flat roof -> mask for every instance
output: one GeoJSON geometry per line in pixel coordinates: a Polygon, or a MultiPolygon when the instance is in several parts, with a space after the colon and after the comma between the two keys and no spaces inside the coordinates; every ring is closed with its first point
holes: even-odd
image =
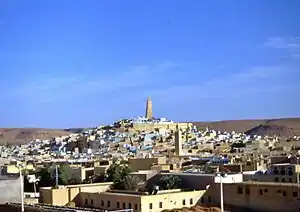
{"type": "Polygon", "coordinates": [[[67,188],[80,187],[88,187],[97,186],[106,185],[110,185],[114,183],[112,182],[103,182],[99,183],[95,183],[83,184],[72,185],[68,185],[64,186],[67,188]]]}
{"type": "Polygon", "coordinates": [[[289,166],[287,165],[291,166],[295,166],[297,164],[287,163],[277,163],[275,164],[271,164],[274,166],[289,166]]]}
{"type": "MultiPolygon", "coordinates": [[[[86,187],[101,186],[110,185],[114,183],[112,182],[104,182],[100,183],[94,183],[84,184],[68,185],[58,185],[58,188],[57,189],[75,188],[78,187],[86,187]]],[[[41,187],[41,189],[53,189],[53,187],[51,186],[47,186],[45,187],[41,187]]]]}
{"type": "Polygon", "coordinates": [[[138,171],[129,173],[132,174],[151,174],[154,173],[152,174],[159,173],[159,171],[155,170],[140,170],[138,171]]]}
{"type": "Polygon", "coordinates": [[[138,197],[145,196],[142,194],[138,194],[126,193],[112,192],[108,192],[110,191],[106,192],[98,192],[99,194],[114,195],[127,196],[138,197]]]}
{"type": "Polygon", "coordinates": [[[282,186],[293,187],[299,185],[296,183],[290,183],[274,182],[267,182],[251,181],[244,181],[246,182],[234,183],[232,184],[237,184],[252,185],[259,185],[257,186],[261,185],[274,186],[282,186]]]}
{"type": "Polygon", "coordinates": [[[160,173],[158,174],[167,175],[175,175],[190,176],[208,176],[213,177],[216,175],[212,174],[198,173],[196,172],[192,173],[194,172],[189,173],[177,172],[172,172],[168,173],[160,173]]]}
{"type": "MultiPolygon", "coordinates": [[[[96,192],[99,194],[111,195],[130,196],[134,197],[151,196],[155,196],[169,194],[174,194],[179,193],[186,192],[203,191],[201,190],[186,190],[174,189],[172,190],[159,190],[157,194],[153,194],[144,192],[128,192],[120,190],[116,190],[101,192],[96,192]]],[[[88,192],[83,192],[86,193],[90,193],[88,192]]]]}

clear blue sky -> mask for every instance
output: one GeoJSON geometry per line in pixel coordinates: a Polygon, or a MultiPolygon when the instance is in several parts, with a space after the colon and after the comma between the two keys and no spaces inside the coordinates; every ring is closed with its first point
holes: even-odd
{"type": "Polygon", "coordinates": [[[153,0],[149,1],[135,0],[25,0],[0,0],[0,87],[1,91],[0,112],[0,127],[49,127],[53,128],[94,126],[104,123],[109,123],[121,118],[143,115],[147,96],[152,96],[154,115],[182,121],[196,120],[201,121],[212,120],[266,118],[300,116],[300,0],[253,0],[249,1],[231,0],[227,1],[197,0],[153,0]]]}

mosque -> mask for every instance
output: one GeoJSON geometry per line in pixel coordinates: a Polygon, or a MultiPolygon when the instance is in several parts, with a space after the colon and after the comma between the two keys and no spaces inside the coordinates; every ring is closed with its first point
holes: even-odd
{"type": "Polygon", "coordinates": [[[176,122],[169,120],[166,118],[154,118],[153,113],[153,106],[152,101],[150,97],[148,97],[146,103],[145,117],[138,117],[133,119],[132,122],[132,128],[136,130],[146,130],[165,129],[176,130],[177,126],[182,130],[191,129],[193,125],[192,123],[176,122]]]}

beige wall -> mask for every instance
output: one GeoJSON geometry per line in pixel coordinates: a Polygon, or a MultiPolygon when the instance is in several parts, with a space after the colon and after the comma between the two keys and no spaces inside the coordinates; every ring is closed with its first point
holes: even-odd
{"type": "Polygon", "coordinates": [[[138,212],[141,206],[141,197],[138,195],[119,194],[106,192],[101,193],[97,193],[81,192],[79,196],[77,203],[76,201],[76,206],[83,207],[98,208],[108,210],[113,210],[129,208],[133,208],[134,210],[136,207],[138,212]]]}
{"type": "Polygon", "coordinates": [[[164,171],[169,171],[170,169],[170,165],[169,164],[165,164],[163,165],[157,165],[151,166],[151,170],[164,171]]]}
{"type": "MultiPolygon", "coordinates": [[[[297,188],[297,184],[281,183],[267,183],[243,182],[245,183],[227,184],[223,184],[224,198],[224,204],[242,208],[260,211],[279,212],[293,212],[298,211],[300,207],[299,201],[296,196],[297,188]]],[[[203,197],[207,199],[209,195],[211,198],[211,203],[219,205],[220,203],[220,188],[219,184],[211,185],[203,197]]]]}
{"type": "Polygon", "coordinates": [[[160,194],[156,195],[142,196],[142,206],[141,211],[154,212],[159,212],[163,210],[170,209],[178,208],[189,207],[196,205],[197,203],[205,192],[206,191],[187,191],[185,192],[179,192],[160,194]]]}
{"type": "Polygon", "coordinates": [[[49,187],[40,188],[40,201],[41,203],[54,205],[63,206],[72,201],[78,201],[75,199],[79,198],[76,196],[81,192],[90,192],[88,193],[103,192],[107,190],[108,190],[112,183],[108,182],[109,183],[104,183],[84,184],[77,185],[63,186],[59,187],[61,188],[56,189],[49,187]]]}
{"type": "Polygon", "coordinates": [[[130,175],[140,178],[141,180],[145,182],[152,178],[153,177],[158,174],[158,171],[154,170],[145,170],[147,171],[142,171],[134,172],[130,173],[130,175]]]}
{"type": "Polygon", "coordinates": [[[45,188],[41,188],[40,191],[40,203],[53,205],[62,206],[66,205],[69,201],[69,196],[68,189],[64,188],[57,189],[45,188]]]}
{"type": "Polygon", "coordinates": [[[69,188],[68,191],[68,202],[75,201],[75,198],[77,198],[77,196],[80,192],[81,188],[79,187],[75,187],[73,188],[69,188]]]}
{"type": "Polygon", "coordinates": [[[130,159],[129,161],[130,165],[130,169],[133,171],[146,170],[150,170],[152,165],[167,164],[166,157],[157,157],[155,158],[138,158],[130,159]]]}
{"type": "Polygon", "coordinates": [[[33,205],[34,204],[38,204],[38,198],[24,198],[24,204],[28,204],[33,205]]]}
{"type": "Polygon", "coordinates": [[[256,174],[257,175],[251,175],[251,179],[255,181],[272,182],[288,182],[292,183],[292,182],[296,183],[297,181],[297,167],[300,165],[290,164],[274,164],[269,167],[269,172],[267,172],[267,174],[260,175],[256,174]]]}
{"type": "Polygon", "coordinates": [[[153,130],[158,128],[159,129],[166,129],[175,130],[178,124],[179,128],[183,129],[191,128],[193,126],[192,123],[169,123],[154,124],[148,123],[150,124],[137,123],[139,124],[133,124],[133,129],[136,130],[153,130]]]}
{"type": "Polygon", "coordinates": [[[41,203],[53,205],[53,200],[52,189],[50,188],[40,188],[40,192],[38,193],[40,193],[39,202],[41,203]]]}
{"type": "Polygon", "coordinates": [[[14,165],[7,165],[3,166],[4,175],[5,174],[18,174],[19,172],[19,168],[18,168],[14,165]]]}
{"type": "Polygon", "coordinates": [[[98,208],[108,210],[132,209],[138,212],[159,212],[163,210],[168,209],[187,207],[194,206],[201,198],[205,191],[191,191],[181,192],[177,190],[173,191],[171,190],[166,193],[159,194],[153,195],[147,195],[128,193],[102,192],[104,193],[90,193],[84,192],[80,193],[80,197],[76,203],[77,206],[85,207],[98,208]]]}
{"type": "Polygon", "coordinates": [[[62,189],[51,189],[52,193],[52,205],[64,206],[65,205],[69,202],[70,202],[69,197],[69,190],[66,188],[62,189]]]}

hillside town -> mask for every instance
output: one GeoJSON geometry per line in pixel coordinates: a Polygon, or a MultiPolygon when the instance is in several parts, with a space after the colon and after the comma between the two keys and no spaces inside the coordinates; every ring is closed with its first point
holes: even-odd
{"type": "Polygon", "coordinates": [[[191,123],[179,123],[163,118],[155,118],[153,114],[151,97],[147,99],[145,116],[131,119],[120,120],[110,125],[93,128],[81,133],[73,133],[67,136],[62,136],[47,140],[36,140],[20,145],[7,145],[1,146],[1,187],[0,201],[8,207],[18,208],[24,211],[33,211],[37,208],[46,211],[64,210],[77,211],[125,211],[148,212],[171,211],[275,211],[300,211],[299,164],[299,144],[300,137],[284,138],[272,136],[247,135],[242,133],[230,132],[223,132],[208,128],[204,130],[199,129],[191,123]]]}

